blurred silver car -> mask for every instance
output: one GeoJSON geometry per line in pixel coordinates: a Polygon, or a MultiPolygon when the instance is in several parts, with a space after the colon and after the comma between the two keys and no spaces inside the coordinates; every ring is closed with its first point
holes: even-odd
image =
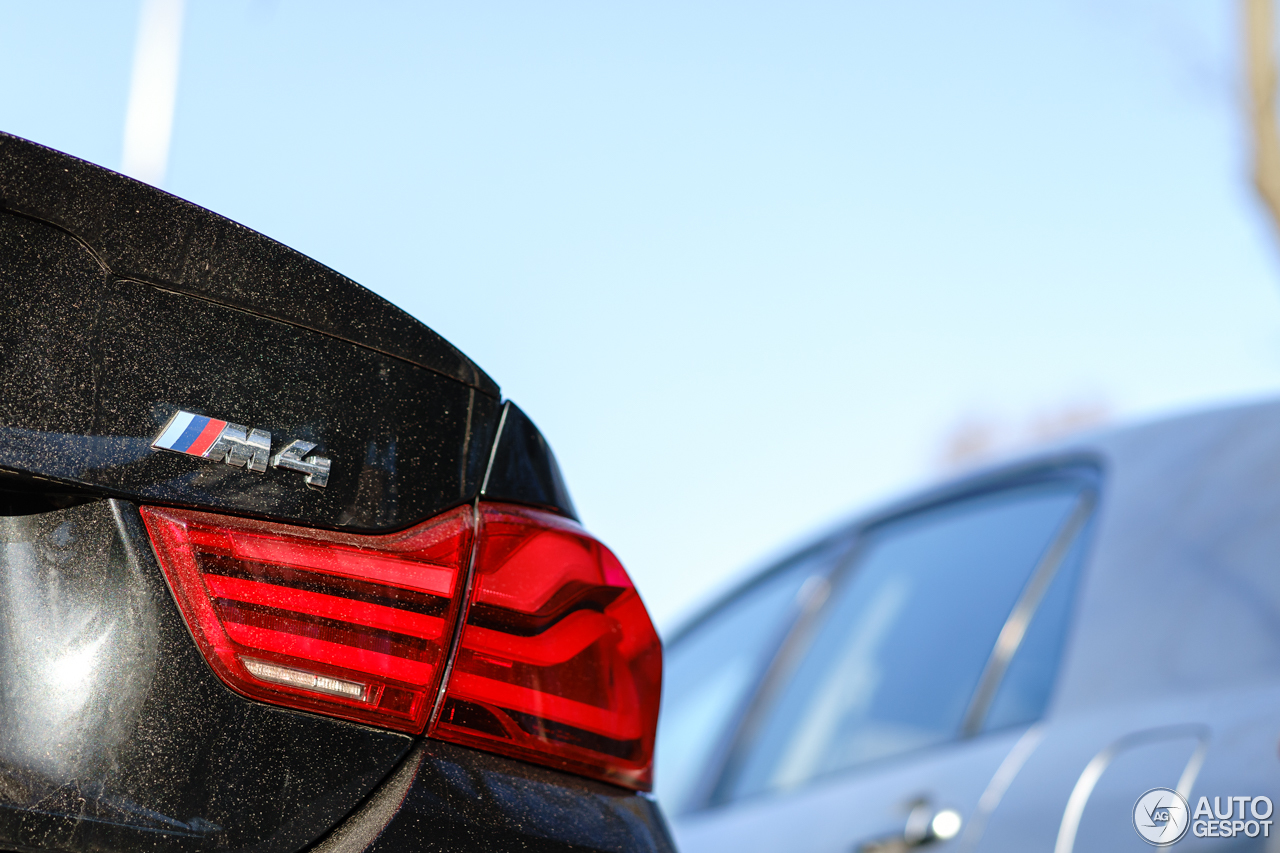
{"type": "Polygon", "coordinates": [[[1274,804],[1280,792],[1280,403],[1266,403],[1094,434],[930,491],[841,527],[747,582],[686,625],[668,644],[656,771],[658,793],[682,851],[845,853],[911,849],[1013,851],[1147,850],[1176,843],[1178,850],[1280,850],[1274,804]]]}

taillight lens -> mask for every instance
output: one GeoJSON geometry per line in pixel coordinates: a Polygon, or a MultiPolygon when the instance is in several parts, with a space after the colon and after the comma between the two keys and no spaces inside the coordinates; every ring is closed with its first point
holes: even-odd
{"type": "Polygon", "coordinates": [[[460,592],[471,552],[474,511],[466,506],[403,533],[384,536],[348,535],[196,512],[143,507],[142,514],[175,597],[197,643],[214,670],[231,687],[255,699],[406,732],[422,732],[433,709],[462,596],[460,592]]]}
{"type": "Polygon", "coordinates": [[[257,700],[411,733],[427,729],[445,671],[449,673],[443,705],[429,735],[640,789],[649,789],[661,680],[660,641],[630,580],[615,556],[576,524],[557,515],[507,504],[461,507],[402,533],[380,536],[343,534],[191,511],[145,507],[141,510],[162,566],[196,642],[216,673],[232,688],[257,700]],[[459,615],[468,612],[451,670],[447,660],[459,615]],[[474,553],[470,596],[464,582],[474,553]]]}
{"type": "Polygon", "coordinates": [[[432,731],[433,736],[563,768],[635,788],[649,788],[661,682],[661,645],[641,600],[615,555],[572,522],[553,514],[515,506],[481,504],[480,537],[469,609],[441,713],[432,731]]]}

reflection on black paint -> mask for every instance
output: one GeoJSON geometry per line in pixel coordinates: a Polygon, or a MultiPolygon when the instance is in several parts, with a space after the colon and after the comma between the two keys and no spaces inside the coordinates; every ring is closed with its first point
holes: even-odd
{"type": "Polygon", "coordinates": [[[91,849],[101,851],[256,850],[262,853],[291,853],[309,844],[362,801],[407,752],[411,738],[339,721],[271,708],[236,696],[221,685],[198,653],[162,579],[136,512],[130,505],[100,500],[56,510],[40,495],[7,492],[3,504],[13,511],[27,502],[42,512],[0,516],[0,849],[91,849]]]}

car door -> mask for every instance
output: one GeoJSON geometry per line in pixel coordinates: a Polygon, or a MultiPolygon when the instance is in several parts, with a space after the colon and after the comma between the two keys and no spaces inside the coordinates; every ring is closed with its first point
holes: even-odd
{"type": "Polygon", "coordinates": [[[865,528],[848,563],[835,575],[826,605],[794,630],[737,731],[735,741],[702,808],[678,818],[673,827],[682,851],[803,851],[898,850],[929,842],[961,841],[985,791],[1011,774],[1039,734],[1034,724],[1048,702],[1067,624],[1096,490],[1095,477],[1081,469],[1067,469],[977,490],[895,515],[865,528]]]}

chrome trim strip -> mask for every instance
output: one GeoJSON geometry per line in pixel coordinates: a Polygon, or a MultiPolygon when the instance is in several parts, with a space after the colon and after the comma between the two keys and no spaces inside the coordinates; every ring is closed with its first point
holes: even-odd
{"type": "Polygon", "coordinates": [[[1073,853],[1074,843],[1081,819],[1091,793],[1108,766],[1121,751],[1143,744],[1182,737],[1196,737],[1200,742],[1184,769],[1178,784],[1178,792],[1186,797],[1204,760],[1209,738],[1209,730],[1204,725],[1184,724],[1140,731],[1118,738],[1094,756],[1082,771],[1067,801],[1053,853],[1073,853]],[[1183,793],[1184,782],[1187,793],[1183,793]]]}
{"type": "Polygon", "coordinates": [[[1043,740],[1046,733],[1044,723],[1036,723],[1027,729],[1013,746],[999,766],[981,795],[973,815],[965,827],[960,843],[960,850],[967,853],[976,847],[991,815],[998,806],[1019,772],[1043,740]]]}
{"type": "Polygon", "coordinates": [[[999,634],[962,722],[961,731],[965,737],[977,734],[994,699],[1004,676],[1025,635],[1030,622],[1054,577],[1090,517],[1097,502],[1095,493],[1086,490],[1082,493],[1076,506],[1057,534],[1037,566],[999,634]]]}
{"type": "Polygon", "coordinates": [[[510,400],[504,403],[486,467],[484,477],[482,481],[479,493],[481,497],[485,494],[490,478],[497,450],[501,441],[505,424],[511,405],[510,400]]]}

